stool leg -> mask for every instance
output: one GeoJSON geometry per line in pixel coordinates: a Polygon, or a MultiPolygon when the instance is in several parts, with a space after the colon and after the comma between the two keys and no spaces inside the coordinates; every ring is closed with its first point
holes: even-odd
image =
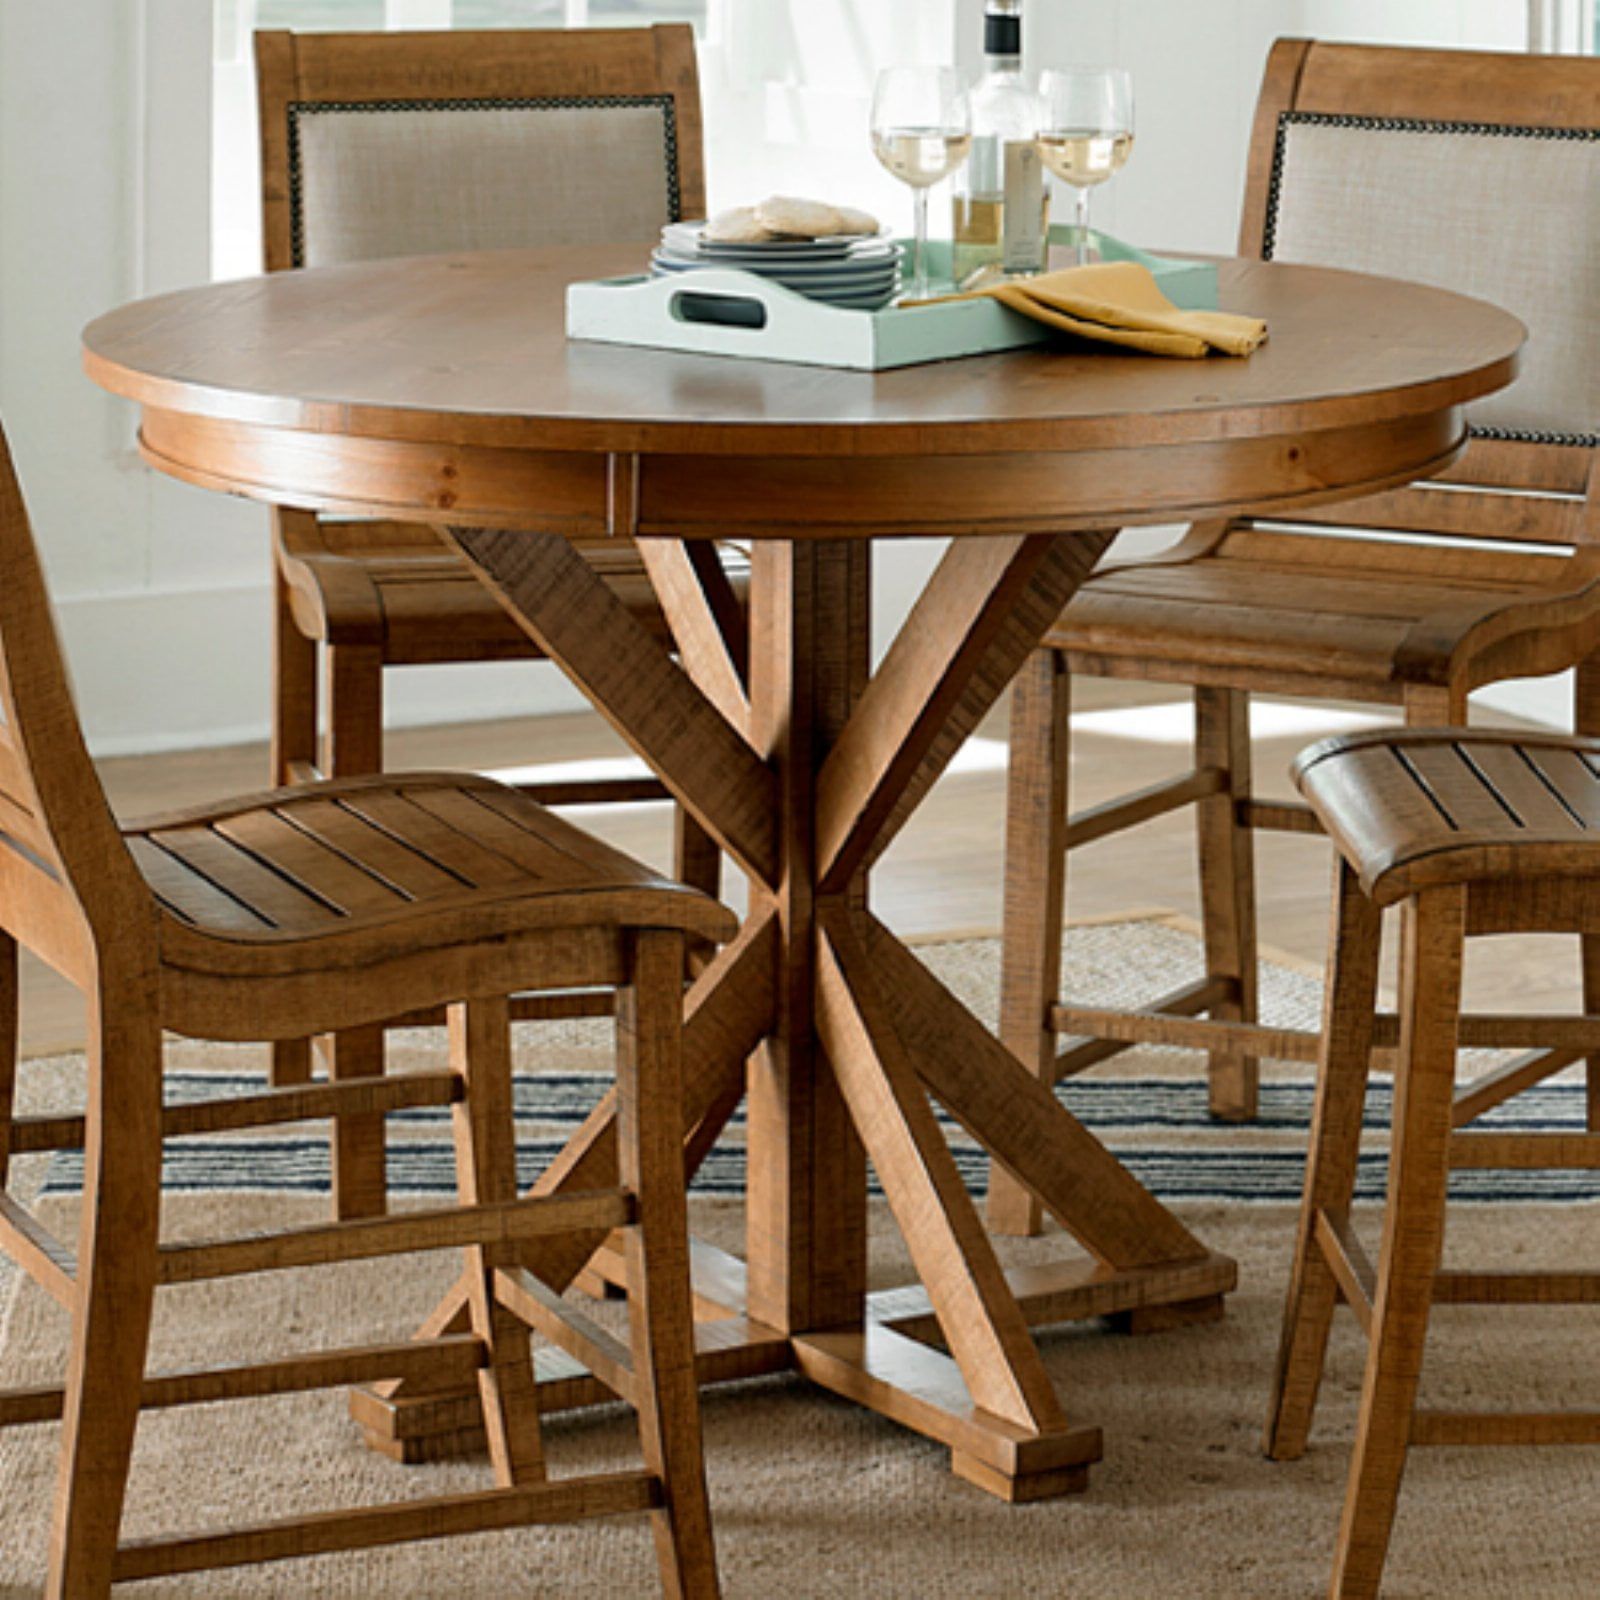
{"type": "Polygon", "coordinates": [[[1377,1278],[1372,1329],[1355,1444],[1330,1591],[1335,1600],[1368,1600],[1378,1594],[1406,1457],[1434,1287],[1444,1236],[1460,1001],[1465,889],[1425,890],[1406,911],[1400,1046],[1387,1206],[1377,1278]]]}
{"type": "Polygon", "coordinates": [[[10,936],[0,931],[0,1190],[4,1189],[9,1173],[10,1141],[18,1066],[18,1034],[20,987],[18,943],[10,936]]]}
{"type": "MultiPolygon", "coordinates": [[[[452,1068],[465,1082],[465,1098],[454,1108],[458,1193],[463,1205],[490,1205],[515,1201],[518,1196],[513,1105],[509,1004],[504,998],[451,1005],[448,1016],[452,1068]]],[[[545,1473],[530,1337],[525,1324],[501,1304],[495,1291],[498,1271],[518,1264],[513,1246],[474,1246],[467,1250],[467,1277],[472,1328],[486,1347],[488,1358],[478,1375],[490,1455],[497,1483],[504,1488],[543,1480],[545,1473]]]]}
{"type": "Polygon", "coordinates": [[[110,1593],[129,1465],[139,1412],[157,1267],[161,1163],[161,1048],[155,1008],[155,980],[153,974],[124,975],[93,998],[85,1190],[79,1234],[79,1257],[46,1600],[102,1600],[110,1593]]]}
{"type": "Polygon", "coordinates": [[[1318,1213],[1342,1222],[1348,1218],[1357,1176],[1361,1130],[1369,1077],[1381,938],[1381,916],[1359,885],[1349,866],[1340,858],[1336,866],[1328,977],[1324,998],[1319,1073],[1298,1234],[1264,1442],[1265,1454],[1276,1460],[1294,1460],[1304,1453],[1320,1386],[1329,1331],[1337,1299],[1336,1281],[1316,1238],[1318,1213]]]}
{"type": "MultiPolygon", "coordinates": [[[[1198,851],[1207,977],[1228,979],[1237,997],[1210,1010],[1214,1020],[1252,1022],[1257,1020],[1257,947],[1253,831],[1240,817],[1240,809],[1252,790],[1248,694],[1237,690],[1201,687],[1195,689],[1196,767],[1221,769],[1225,779],[1222,791],[1197,802],[1198,851]]],[[[1226,1121],[1253,1121],[1258,1113],[1259,1064],[1255,1057],[1218,1051],[1209,1057],[1210,1115],[1226,1121]]]]}
{"type": "MultiPolygon", "coordinates": [[[[721,898],[722,854],[715,840],[691,814],[680,805],[675,808],[674,869],[677,880],[714,898],[721,898]]],[[[716,955],[716,947],[708,941],[691,941],[689,952],[693,963],[690,970],[696,971],[716,955]]]]}
{"type": "MultiPolygon", "coordinates": [[[[295,782],[294,770],[301,765],[315,765],[317,753],[317,641],[306,637],[295,623],[283,574],[275,561],[274,574],[272,717],[270,756],[270,782],[274,788],[295,782]]],[[[272,1046],[270,1080],[275,1088],[311,1080],[311,1041],[302,1039],[277,1042],[272,1046]]]]}
{"type": "Polygon", "coordinates": [[[696,819],[680,806],[675,814],[675,874],[679,881],[714,898],[720,898],[722,857],[720,849],[713,838],[696,819]]]}
{"type": "MultiPolygon", "coordinates": [[[[331,646],[324,651],[323,771],[331,777],[359,776],[382,771],[382,664],[379,649],[368,646],[331,646]]],[[[387,1210],[386,1123],[382,1114],[361,1114],[336,1117],[334,1128],[333,1181],[337,1216],[345,1220],[381,1215],[387,1210]]],[[[382,1075],[385,1069],[384,1031],[380,1026],[348,1030],[326,1041],[329,1076],[335,1080],[382,1075]]]]}
{"type": "MultiPolygon", "coordinates": [[[[1591,737],[1600,735],[1600,660],[1592,658],[1579,664],[1575,673],[1574,704],[1574,733],[1591,737]]],[[[1582,935],[1581,940],[1581,964],[1584,1013],[1592,1017],[1600,1015],[1600,936],[1582,935]]],[[[1585,1064],[1587,1095],[1587,1126],[1590,1132],[1600,1132],[1600,1058],[1590,1058],[1585,1064]]]]}
{"type": "MultiPolygon", "coordinates": [[[[1059,998],[1067,860],[1065,837],[1068,819],[1071,677],[1063,654],[1043,648],[1029,658],[1012,690],[1006,824],[1000,1030],[1002,1040],[1042,1082],[1053,1085],[1056,1078],[1057,1036],[1050,1022],[1050,1010],[1059,998]]],[[[1036,1197],[997,1162],[990,1161],[986,1224],[996,1234],[1026,1236],[1040,1233],[1044,1211],[1036,1197]]]]}
{"type": "Polygon", "coordinates": [[[317,756],[317,643],[303,634],[294,620],[287,586],[281,570],[275,564],[274,579],[272,718],[270,758],[270,783],[275,787],[296,782],[296,768],[315,763],[317,756]]]}
{"type": "Polygon", "coordinates": [[[665,1504],[651,1518],[664,1591],[675,1600],[713,1600],[719,1590],[705,1475],[695,1365],[682,1137],[681,1015],[684,942],[679,933],[644,929],[636,935],[632,983],[619,993],[617,1020],[617,1112],[620,1182],[637,1196],[638,1224],[626,1231],[632,1349],[640,1436],[646,1463],[662,1480],[665,1504]]]}

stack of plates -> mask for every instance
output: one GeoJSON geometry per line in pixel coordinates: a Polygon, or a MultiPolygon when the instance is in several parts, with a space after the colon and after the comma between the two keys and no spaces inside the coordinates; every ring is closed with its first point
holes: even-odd
{"type": "Polygon", "coordinates": [[[652,277],[662,277],[706,267],[734,268],[769,278],[804,296],[841,308],[874,311],[891,302],[898,288],[900,247],[887,237],[777,241],[754,244],[712,244],[701,239],[705,223],[685,222],[668,225],[651,260],[652,277]]]}

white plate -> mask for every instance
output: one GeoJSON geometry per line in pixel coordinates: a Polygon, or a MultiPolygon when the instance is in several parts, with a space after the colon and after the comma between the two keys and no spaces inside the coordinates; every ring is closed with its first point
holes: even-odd
{"type": "Polygon", "coordinates": [[[800,260],[805,259],[821,260],[846,258],[870,251],[894,251],[896,247],[887,235],[809,240],[780,240],[740,244],[707,242],[702,239],[703,222],[686,222],[667,225],[662,232],[662,244],[677,251],[729,261],[736,259],[800,260]]]}
{"type": "MultiPolygon", "coordinates": [[[[862,289],[895,279],[899,264],[893,260],[859,266],[796,267],[768,264],[739,264],[738,269],[759,277],[791,286],[850,286],[862,289]]],[[[659,251],[651,258],[652,271],[662,274],[673,274],[705,269],[713,264],[702,260],[686,259],[659,251]]]]}
{"type": "Polygon", "coordinates": [[[777,261],[763,256],[725,260],[662,245],[654,253],[655,259],[687,266],[720,266],[755,272],[764,275],[797,275],[861,274],[894,269],[899,263],[898,252],[891,249],[869,255],[821,260],[798,261],[786,258],[777,261]]]}

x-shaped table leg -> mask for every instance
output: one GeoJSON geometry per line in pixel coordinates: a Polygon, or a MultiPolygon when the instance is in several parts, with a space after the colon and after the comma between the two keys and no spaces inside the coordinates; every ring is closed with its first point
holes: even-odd
{"type": "MultiPolygon", "coordinates": [[[[749,1060],[748,1263],[700,1246],[695,1255],[705,1379],[796,1367],[816,1381],[950,1444],[957,1471],[1005,1498],[1033,1498],[1081,1487],[1099,1451],[1098,1429],[1070,1426],[1029,1331],[1032,1324],[1175,1304],[1211,1305],[1234,1285],[1234,1263],[1208,1252],[868,910],[866,876],[1105,549],[1110,534],[969,539],[953,544],[876,673],[868,674],[868,546],[862,540],[757,542],[747,648],[717,594],[701,549],[667,540],[641,544],[680,650],[674,661],[559,536],[453,529],[448,535],[542,648],[558,661],[751,880],[750,919],[690,990],[686,1013],[685,1151],[692,1172],[735,1107],[749,1060]],[[935,1098],[1048,1209],[1093,1257],[1004,1273],[933,1114],[935,1098]],[[905,1238],[921,1287],[867,1295],[865,1167],[869,1156],[905,1238]]],[[[394,1388],[356,1396],[356,1409],[378,1447],[414,1458],[471,1436],[471,1397],[419,1396],[394,1388]]],[[[614,1183],[617,1153],[608,1096],[535,1186],[542,1193],[614,1183]]],[[[552,1291],[566,1287],[605,1241],[587,1236],[530,1246],[523,1266],[552,1291]]],[[[609,1396],[606,1385],[556,1361],[541,1402],[550,1408],[609,1396]]],[[[430,1320],[435,1333],[460,1318],[459,1291],[430,1320]]]]}

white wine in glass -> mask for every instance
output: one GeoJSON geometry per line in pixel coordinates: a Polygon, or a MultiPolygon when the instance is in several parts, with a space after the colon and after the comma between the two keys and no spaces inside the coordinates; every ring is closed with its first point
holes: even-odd
{"type": "Polygon", "coordinates": [[[1047,71],[1040,77],[1039,94],[1045,113],[1036,142],[1044,165],[1075,191],[1077,258],[1080,265],[1088,260],[1090,195],[1093,189],[1109,180],[1128,162],[1134,143],[1133,93],[1130,74],[1120,68],[1089,67],[1047,71]]]}
{"type": "Polygon", "coordinates": [[[970,133],[954,133],[938,128],[892,128],[873,132],[873,148],[880,162],[894,177],[915,188],[927,188],[936,184],[960,167],[970,153],[972,138],[970,133]]]}
{"type": "Polygon", "coordinates": [[[874,154],[891,175],[912,188],[915,205],[913,269],[909,299],[926,299],[929,294],[926,258],[928,190],[960,167],[970,152],[972,141],[970,109],[960,77],[950,68],[909,66],[885,69],[878,77],[872,108],[871,131],[874,154]]]}
{"type": "Polygon", "coordinates": [[[1087,189],[1105,182],[1124,166],[1132,152],[1134,139],[1132,133],[1118,132],[1108,134],[1093,130],[1068,130],[1043,134],[1037,141],[1045,166],[1064,182],[1077,189],[1087,189]]]}

